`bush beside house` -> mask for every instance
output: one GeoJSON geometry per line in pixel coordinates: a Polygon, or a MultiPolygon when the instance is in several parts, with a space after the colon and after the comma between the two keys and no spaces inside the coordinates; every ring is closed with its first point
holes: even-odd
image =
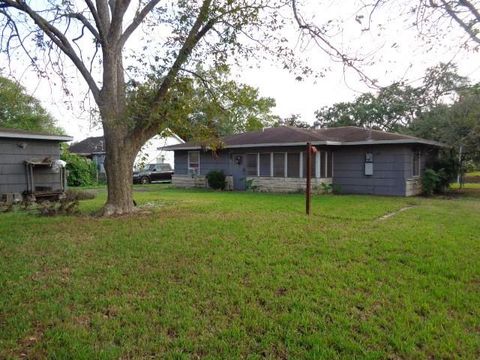
{"type": "Polygon", "coordinates": [[[67,162],[66,168],[68,173],[67,178],[67,184],[74,187],[81,186],[86,186],[93,185],[97,183],[97,169],[95,163],[89,159],[79,155],[71,153],[69,151],[65,146],[62,151],[61,159],[67,162]]]}

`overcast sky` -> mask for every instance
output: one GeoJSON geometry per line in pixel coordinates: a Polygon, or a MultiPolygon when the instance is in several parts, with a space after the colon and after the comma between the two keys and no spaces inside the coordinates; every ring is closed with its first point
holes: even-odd
{"type": "MultiPolygon", "coordinates": [[[[342,28],[341,32],[336,32],[332,42],[347,53],[355,55],[372,55],[360,66],[370,77],[378,80],[383,86],[402,79],[416,83],[420,80],[426,68],[436,65],[441,61],[445,62],[452,61],[458,65],[460,74],[470,77],[473,82],[480,81],[480,65],[478,53],[460,48],[460,44],[465,40],[465,36],[461,30],[455,27],[449,30],[441,46],[430,46],[418,36],[418,31],[396,13],[399,9],[391,7],[379,11],[374,15],[370,31],[361,31],[366,26],[355,21],[359,2],[353,0],[344,2],[332,1],[316,6],[311,5],[302,9],[304,16],[309,20],[322,24],[330,19],[336,19],[336,24],[342,28]]],[[[328,69],[322,78],[307,77],[300,81],[295,80],[295,76],[274,63],[266,62],[259,65],[246,63],[239,68],[231,69],[236,80],[259,88],[261,95],[275,98],[277,105],[274,112],[281,116],[299,113],[304,121],[313,123],[315,110],[335,102],[352,100],[362,92],[371,90],[361,81],[355,72],[334,61],[313,43],[298,42],[298,32],[291,30],[292,43],[301,58],[307,62],[314,70],[328,69]]],[[[56,119],[62,128],[77,141],[89,136],[102,134],[101,129],[90,122],[88,114],[82,111],[78,105],[84,94],[86,87],[83,81],[72,68],[70,72],[72,97],[66,97],[53,81],[39,80],[34,74],[24,71],[20,61],[12,67],[15,75],[32,95],[36,96],[56,119]]],[[[0,67],[5,67],[6,63],[0,63],[0,67]]]]}

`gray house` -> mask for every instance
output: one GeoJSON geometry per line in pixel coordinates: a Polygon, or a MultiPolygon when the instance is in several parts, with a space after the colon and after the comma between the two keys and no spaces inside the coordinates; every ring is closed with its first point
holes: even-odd
{"type": "Polygon", "coordinates": [[[306,145],[308,141],[318,149],[312,161],[312,186],[319,186],[323,184],[333,184],[343,193],[369,194],[407,196],[418,195],[421,191],[421,178],[427,162],[435,157],[442,144],[432,141],[405,135],[355,127],[345,127],[318,129],[305,129],[289,127],[278,127],[221,138],[223,145],[222,149],[215,151],[194,142],[190,142],[166,148],[175,152],[175,174],[172,180],[173,184],[179,187],[207,187],[205,176],[210,170],[222,170],[227,176],[228,189],[243,190],[249,185],[253,185],[260,191],[288,192],[305,190],[306,162],[306,145]]]}
{"type": "Polygon", "coordinates": [[[52,135],[25,131],[13,129],[0,128],[0,200],[12,199],[16,199],[24,195],[29,195],[33,197],[52,196],[57,195],[63,192],[65,188],[65,172],[62,164],[58,161],[60,158],[60,142],[72,141],[72,137],[63,135],[52,135]]]}

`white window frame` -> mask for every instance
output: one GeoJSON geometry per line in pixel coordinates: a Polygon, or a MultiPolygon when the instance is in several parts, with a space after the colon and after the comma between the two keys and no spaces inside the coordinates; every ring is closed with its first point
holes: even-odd
{"type": "Polygon", "coordinates": [[[194,174],[190,171],[194,169],[196,170],[196,171],[195,175],[199,175],[200,173],[201,162],[200,151],[188,151],[188,157],[187,164],[188,174],[194,174]],[[190,154],[192,153],[197,153],[198,155],[198,166],[197,168],[193,168],[189,165],[191,164],[190,158],[190,154]]]}
{"type": "Polygon", "coordinates": [[[274,167],[273,162],[274,158],[274,154],[272,151],[270,154],[270,177],[274,177],[274,167]]]}
{"type": "Polygon", "coordinates": [[[315,163],[316,161],[315,168],[315,176],[316,178],[320,178],[321,176],[321,170],[320,172],[322,162],[321,159],[321,151],[317,151],[315,154],[315,163]]]}
{"type": "Polygon", "coordinates": [[[260,177],[260,154],[258,151],[257,156],[257,177],[260,177]]]}

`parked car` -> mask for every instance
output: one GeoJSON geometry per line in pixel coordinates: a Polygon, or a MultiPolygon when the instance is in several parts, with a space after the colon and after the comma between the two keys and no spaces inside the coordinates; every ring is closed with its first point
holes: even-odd
{"type": "Polygon", "coordinates": [[[146,184],[156,181],[172,181],[172,176],[174,172],[170,164],[164,163],[162,164],[149,164],[144,167],[141,171],[133,171],[133,183],[137,183],[146,184]]]}

